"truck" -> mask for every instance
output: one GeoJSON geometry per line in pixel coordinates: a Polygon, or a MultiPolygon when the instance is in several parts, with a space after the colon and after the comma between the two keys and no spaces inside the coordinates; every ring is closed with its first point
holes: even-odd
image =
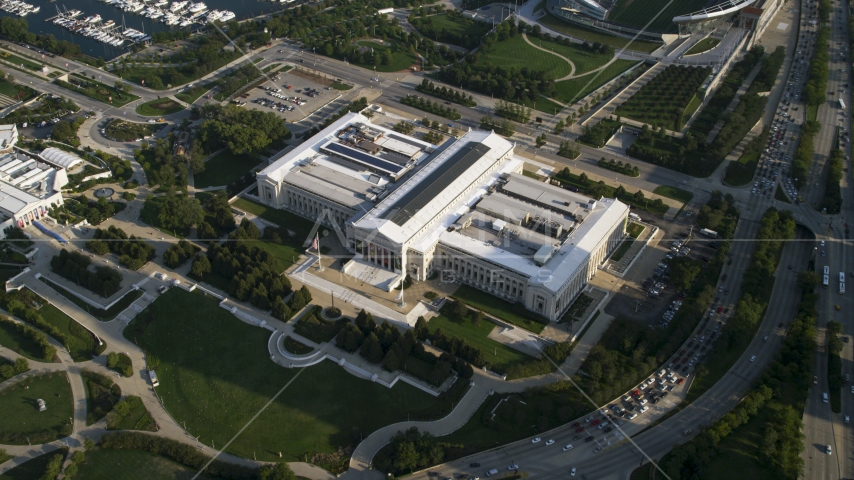
{"type": "Polygon", "coordinates": [[[845,110],[846,107],[843,99],[841,98],[840,97],[838,101],[840,109],[845,110]]]}
{"type": "Polygon", "coordinates": [[[709,229],[700,229],[700,233],[706,236],[713,238],[717,238],[718,235],[717,232],[709,229]]]}
{"type": "Polygon", "coordinates": [[[845,273],[843,272],[839,272],[839,282],[843,284],[845,283],[845,273]]]}

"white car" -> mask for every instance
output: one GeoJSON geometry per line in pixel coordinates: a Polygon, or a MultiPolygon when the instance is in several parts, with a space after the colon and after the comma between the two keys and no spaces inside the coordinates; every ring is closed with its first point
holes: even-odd
{"type": "Polygon", "coordinates": [[[508,470],[512,471],[514,470],[518,470],[519,468],[518,464],[511,464],[508,468],[508,470]]]}
{"type": "Polygon", "coordinates": [[[547,441],[546,441],[545,445],[551,445],[555,443],[556,442],[552,439],[551,439],[547,441]]]}
{"type": "Polygon", "coordinates": [[[649,410],[649,407],[647,406],[643,406],[643,407],[639,409],[639,413],[644,413],[649,410]]]}
{"type": "Polygon", "coordinates": [[[576,475],[576,471],[577,471],[575,467],[573,467],[570,472],[571,477],[576,475]]]}
{"type": "Polygon", "coordinates": [[[573,449],[573,445],[571,444],[569,444],[564,447],[563,446],[563,451],[567,451],[573,449]]]}
{"type": "Polygon", "coordinates": [[[537,443],[541,441],[541,438],[539,437],[535,437],[537,438],[532,439],[531,443],[537,443]]]}
{"type": "Polygon", "coordinates": [[[751,356],[749,360],[750,362],[754,362],[756,358],[755,354],[754,356],[751,356]]]}

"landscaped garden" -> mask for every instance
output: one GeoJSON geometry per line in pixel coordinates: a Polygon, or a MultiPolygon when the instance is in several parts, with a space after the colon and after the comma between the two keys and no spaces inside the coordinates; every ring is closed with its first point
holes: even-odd
{"type": "Polygon", "coordinates": [[[4,78],[0,78],[0,94],[4,95],[17,101],[25,101],[36,96],[37,92],[29,87],[14,83],[4,78]]]}
{"type": "Polygon", "coordinates": [[[186,108],[181,104],[169,98],[160,98],[138,105],[136,108],[136,113],[145,116],[161,116],[176,113],[186,108]]]}
{"type": "Polygon", "coordinates": [[[708,4],[707,0],[684,0],[680,1],[666,0],[646,0],[644,1],[631,1],[617,2],[609,15],[609,20],[640,29],[642,28],[654,32],[661,32],[665,33],[677,31],[677,26],[671,20],[676,16],[693,12],[700,10],[708,4]]]}
{"type": "Polygon", "coordinates": [[[560,101],[569,104],[574,103],[616,77],[624,73],[631,68],[635,66],[638,62],[633,60],[618,59],[610,63],[605,69],[576,78],[555,83],[555,98],[560,101]]]}
{"type": "Polygon", "coordinates": [[[68,82],[56,79],[54,83],[65,88],[84,95],[114,107],[120,107],[140,98],[130,93],[128,88],[127,90],[109,86],[104,84],[77,74],[70,74],[68,77],[68,82]]]}
{"type": "Polygon", "coordinates": [[[720,43],[720,40],[713,38],[708,37],[698,42],[687,51],[684,55],[686,56],[698,54],[708,51],[712,49],[720,43]]]}
{"type": "Polygon", "coordinates": [[[585,40],[589,42],[598,42],[620,49],[624,48],[628,50],[649,53],[650,53],[664,45],[661,43],[648,42],[609,35],[600,31],[589,30],[559,19],[549,14],[538,19],[539,22],[551,29],[562,34],[585,40]]]}
{"type": "Polygon", "coordinates": [[[417,16],[413,14],[408,20],[422,35],[433,40],[460,46],[469,49],[476,47],[481,39],[491,28],[491,24],[464,17],[460,11],[450,10],[446,12],[433,15],[417,16]]]}
{"type": "Polygon", "coordinates": [[[514,68],[518,70],[526,68],[532,71],[542,71],[552,80],[564,77],[570,74],[572,70],[571,65],[564,59],[533,47],[524,40],[521,35],[516,35],[504,41],[496,42],[493,48],[481,52],[477,57],[479,66],[495,65],[505,69],[514,68]]]}
{"type": "Polygon", "coordinates": [[[270,331],[246,324],[218,306],[218,301],[199,292],[190,293],[180,289],[170,289],[136,317],[125,331],[125,336],[161,359],[157,371],[160,384],[158,392],[170,414],[202,442],[221,448],[247,424],[246,428],[225,451],[244,457],[272,461],[310,461],[315,454],[328,454],[326,463],[343,464],[347,457],[335,458],[339,447],[350,446],[380,427],[407,419],[434,419],[445,415],[449,406],[413,387],[401,383],[390,389],[354,376],[331,362],[324,362],[306,369],[285,369],[270,361],[267,348],[270,331]],[[372,409],[353,409],[352,405],[371,404],[372,409]],[[264,410],[264,405],[278,392],[282,393],[264,410]],[[258,411],[263,411],[252,423],[248,422],[258,411]]]}
{"type": "Polygon", "coordinates": [[[27,461],[9,470],[0,476],[0,480],[28,480],[41,479],[50,464],[56,465],[57,460],[61,463],[65,456],[63,451],[43,454],[27,461]]]}
{"type": "Polygon", "coordinates": [[[105,128],[105,135],[112,140],[123,142],[138,141],[145,139],[153,135],[162,128],[166,124],[154,123],[136,123],[118,119],[111,119],[107,124],[105,128]]]}
{"type": "Polygon", "coordinates": [[[33,377],[30,377],[0,391],[0,411],[8,413],[0,416],[0,444],[23,445],[47,443],[71,434],[72,428],[69,420],[73,413],[73,397],[67,375],[63,372],[55,372],[33,377]],[[38,399],[44,400],[47,407],[45,411],[39,411],[38,399]]]}
{"type": "Polygon", "coordinates": [[[485,359],[490,365],[491,369],[502,372],[511,367],[534,360],[533,358],[500,342],[487,338],[490,332],[498,326],[494,323],[485,320],[476,324],[467,319],[451,319],[446,313],[432,318],[428,322],[428,327],[431,333],[435,332],[439,329],[448,337],[461,339],[482,352],[485,359]]]}
{"type": "Polygon", "coordinates": [[[114,405],[113,411],[108,414],[107,428],[110,430],[130,430],[157,431],[158,427],[141,400],[138,396],[129,395],[114,405]]]}
{"type": "Polygon", "coordinates": [[[520,312],[518,307],[514,308],[514,304],[490,294],[466,285],[461,285],[453,295],[456,298],[460,298],[472,307],[482,310],[487,313],[507,322],[538,334],[547,326],[543,321],[538,321],[532,318],[533,313],[520,312]]]}
{"type": "MultiPolygon", "coordinates": [[[[711,72],[711,67],[691,67],[671,65],[656,76],[616,109],[615,113],[656,127],[663,126],[669,130],[680,131],[693,112],[688,110],[689,105],[696,96],[699,88],[711,72]]],[[[694,102],[694,111],[700,105],[694,102]]]]}
{"type": "Polygon", "coordinates": [[[223,150],[205,162],[205,169],[202,173],[194,174],[194,186],[197,188],[207,188],[215,186],[226,186],[247,174],[251,174],[256,167],[260,166],[261,162],[258,158],[252,155],[248,154],[235,155],[227,150],[223,150]]]}
{"type": "Polygon", "coordinates": [[[164,456],[141,450],[131,449],[111,449],[95,448],[86,451],[85,462],[80,465],[77,475],[71,480],[116,480],[116,472],[121,472],[122,480],[141,480],[168,479],[187,480],[194,478],[201,480],[222,480],[222,477],[212,476],[202,473],[197,476],[198,469],[187,467],[164,456]]]}
{"type": "Polygon", "coordinates": [[[188,104],[192,104],[193,103],[206,92],[210,89],[207,85],[197,85],[186,89],[182,92],[175,95],[175,97],[184,102],[188,104]]]}
{"type": "Polygon", "coordinates": [[[355,42],[355,45],[372,51],[380,60],[377,65],[351,62],[364,68],[369,69],[374,69],[378,72],[394,72],[403,70],[417,64],[418,60],[415,54],[398,42],[392,39],[386,40],[363,39],[355,42]]]}

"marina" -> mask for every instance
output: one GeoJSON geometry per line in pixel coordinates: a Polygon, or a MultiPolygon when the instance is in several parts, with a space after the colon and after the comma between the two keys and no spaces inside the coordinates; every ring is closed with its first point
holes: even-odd
{"type": "Polygon", "coordinates": [[[207,0],[183,3],[173,13],[172,8],[184,0],[149,0],[144,3],[140,0],[125,0],[113,3],[99,0],[76,0],[72,5],[59,0],[53,6],[47,5],[21,8],[25,4],[19,0],[0,0],[0,16],[21,17],[20,13],[27,12],[24,18],[28,22],[30,32],[42,35],[50,34],[59,39],[80,45],[82,53],[109,60],[123,53],[133,45],[148,41],[158,32],[180,29],[197,30],[206,23],[215,19],[221,22],[250,18],[283,10],[286,6],[277,2],[272,3],[255,0],[207,0]],[[101,22],[83,23],[90,17],[97,17],[101,22]],[[139,5],[143,7],[132,13],[139,5]],[[126,13],[122,8],[130,8],[126,13]]]}

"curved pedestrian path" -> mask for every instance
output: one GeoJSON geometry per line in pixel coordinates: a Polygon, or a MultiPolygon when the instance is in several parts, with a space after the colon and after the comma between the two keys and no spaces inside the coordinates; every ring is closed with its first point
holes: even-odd
{"type": "Polygon", "coordinates": [[[526,43],[538,50],[545,52],[558,57],[570,64],[571,70],[569,74],[559,80],[570,78],[574,78],[573,76],[576,70],[575,64],[568,58],[560,54],[550,50],[537,45],[530,41],[530,40],[524,32],[522,36],[526,43]]]}

